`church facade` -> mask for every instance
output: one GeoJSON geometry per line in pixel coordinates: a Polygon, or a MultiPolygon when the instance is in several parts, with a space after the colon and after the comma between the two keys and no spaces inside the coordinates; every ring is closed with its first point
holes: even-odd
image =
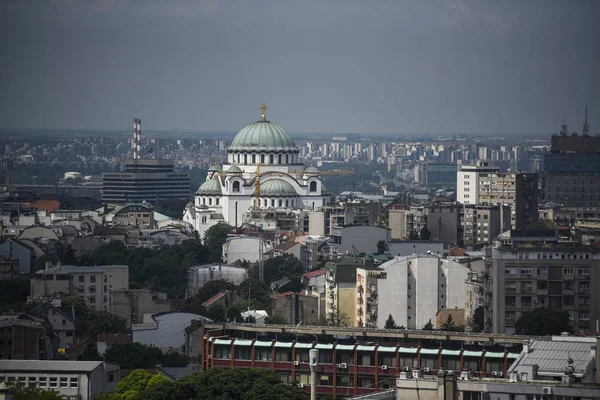
{"type": "Polygon", "coordinates": [[[238,132],[227,151],[227,163],[221,166],[215,165],[210,168],[205,181],[197,191],[193,202],[188,203],[184,211],[183,219],[194,227],[201,237],[209,227],[220,222],[226,222],[232,226],[237,227],[252,220],[266,229],[274,228],[276,224],[272,216],[279,214],[299,215],[304,211],[316,210],[329,203],[329,198],[318,170],[312,167],[305,168],[293,139],[279,126],[267,120],[265,115],[266,105],[261,106],[262,115],[260,120],[245,127],[238,132]]]}

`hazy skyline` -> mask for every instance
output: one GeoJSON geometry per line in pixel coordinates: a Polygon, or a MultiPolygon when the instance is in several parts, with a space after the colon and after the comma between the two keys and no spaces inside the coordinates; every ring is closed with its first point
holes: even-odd
{"type": "Polygon", "coordinates": [[[585,104],[589,106],[592,134],[600,133],[600,1],[496,1],[432,0],[398,1],[304,0],[300,1],[152,0],[5,0],[0,3],[1,67],[0,128],[130,129],[133,117],[142,117],[145,130],[235,131],[260,117],[259,104],[264,101],[269,106],[268,117],[291,133],[332,132],[347,133],[433,133],[532,134],[557,132],[565,113],[571,131],[581,132],[585,104]]]}

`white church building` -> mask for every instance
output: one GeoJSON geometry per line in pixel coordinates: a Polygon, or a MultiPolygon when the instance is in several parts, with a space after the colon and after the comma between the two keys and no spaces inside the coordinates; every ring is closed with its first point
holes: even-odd
{"type": "MultiPolygon", "coordinates": [[[[267,120],[265,113],[267,108],[263,103],[261,107],[262,115],[260,120],[245,127],[238,132],[227,151],[227,163],[221,167],[217,165],[210,167],[206,180],[196,192],[194,202],[188,203],[184,211],[183,221],[189,222],[202,237],[207,229],[220,222],[225,222],[236,228],[246,222],[250,209],[263,215],[278,213],[300,213],[304,210],[316,210],[330,202],[318,170],[313,167],[305,168],[293,139],[279,126],[267,120]]],[[[267,225],[263,229],[274,229],[275,221],[262,220],[267,225]]]]}

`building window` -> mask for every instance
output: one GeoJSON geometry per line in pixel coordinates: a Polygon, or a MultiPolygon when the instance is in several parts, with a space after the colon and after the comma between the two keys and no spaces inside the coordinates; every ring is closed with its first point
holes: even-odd
{"type": "Polygon", "coordinates": [[[49,378],[50,382],[49,387],[52,388],[57,388],[58,386],[58,378],[56,377],[51,377],[49,378]]]}
{"type": "Polygon", "coordinates": [[[309,188],[310,192],[316,192],[317,190],[317,182],[315,181],[311,182],[310,181],[310,186],[309,188]]]}
{"type": "Polygon", "coordinates": [[[84,283],[85,281],[85,276],[83,275],[79,275],[78,279],[80,283],[84,283]]]}
{"type": "Polygon", "coordinates": [[[589,312],[579,312],[578,314],[579,320],[588,321],[589,319],[589,312]]]}
{"type": "Polygon", "coordinates": [[[282,154],[278,155],[278,164],[282,164],[282,155],[280,155],[282,154]]]}
{"type": "Polygon", "coordinates": [[[240,190],[240,182],[238,181],[234,181],[232,185],[232,191],[235,192],[239,192],[240,190]]]}
{"type": "Polygon", "coordinates": [[[572,266],[565,266],[563,269],[563,273],[568,275],[572,275],[574,272],[574,270],[572,266]]]}
{"type": "Polygon", "coordinates": [[[286,164],[290,163],[289,162],[289,155],[286,154],[286,164]]]}
{"type": "Polygon", "coordinates": [[[97,276],[94,275],[90,276],[90,281],[91,283],[95,283],[96,281],[96,277],[97,276]]]}
{"type": "Polygon", "coordinates": [[[71,377],[70,380],[70,387],[73,388],[78,388],[78,379],[75,377],[71,377]]]}
{"type": "Polygon", "coordinates": [[[269,159],[269,163],[272,164],[274,163],[274,155],[272,154],[270,154],[269,159]]]}
{"type": "Polygon", "coordinates": [[[244,154],[244,165],[247,165],[247,154],[244,154]]]}
{"type": "Polygon", "coordinates": [[[66,377],[61,377],[60,380],[60,388],[68,388],[68,378],[66,377]]]}
{"type": "Polygon", "coordinates": [[[579,268],[578,273],[580,274],[578,275],[585,276],[589,276],[589,268],[579,268]]]}
{"type": "Polygon", "coordinates": [[[114,377],[114,372],[112,371],[107,373],[107,382],[114,382],[115,378],[114,377]]]}
{"type": "Polygon", "coordinates": [[[254,154],[252,154],[252,164],[256,164],[256,155],[254,154]]]}
{"type": "Polygon", "coordinates": [[[220,201],[219,200],[221,199],[217,198],[215,200],[217,207],[219,205],[220,201]]]}

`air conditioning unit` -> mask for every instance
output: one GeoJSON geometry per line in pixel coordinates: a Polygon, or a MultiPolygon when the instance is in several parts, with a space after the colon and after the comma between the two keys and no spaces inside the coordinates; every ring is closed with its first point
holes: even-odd
{"type": "Polygon", "coordinates": [[[212,360],[212,356],[210,353],[208,356],[209,361],[211,358],[212,360]]]}
{"type": "Polygon", "coordinates": [[[343,369],[347,369],[348,368],[348,364],[346,363],[340,363],[339,366],[339,368],[343,369]]]}
{"type": "Polygon", "coordinates": [[[498,377],[503,377],[504,375],[504,373],[500,371],[498,371],[498,377]]]}
{"type": "Polygon", "coordinates": [[[404,366],[403,370],[407,372],[408,372],[412,369],[408,366],[404,366]]]}
{"type": "Polygon", "coordinates": [[[299,388],[303,388],[305,385],[306,384],[299,383],[298,386],[299,388]]]}
{"type": "Polygon", "coordinates": [[[542,394],[545,395],[551,395],[552,393],[552,387],[542,387],[542,394]]]}
{"type": "Polygon", "coordinates": [[[415,379],[419,379],[419,371],[420,370],[416,369],[412,371],[412,378],[415,379]]]}
{"type": "Polygon", "coordinates": [[[497,377],[498,375],[498,371],[492,371],[492,376],[497,377]]]}
{"type": "Polygon", "coordinates": [[[296,366],[300,365],[300,362],[298,361],[294,361],[294,366],[296,366]]]}
{"type": "Polygon", "coordinates": [[[469,380],[470,378],[470,373],[467,371],[462,371],[460,376],[460,380],[469,380]]]}
{"type": "Polygon", "coordinates": [[[381,365],[381,369],[385,371],[386,370],[388,369],[388,366],[386,365],[381,365]]]}
{"type": "Polygon", "coordinates": [[[423,367],[423,371],[427,373],[431,372],[430,371],[430,368],[429,367],[425,367],[424,369],[423,367]]]}

